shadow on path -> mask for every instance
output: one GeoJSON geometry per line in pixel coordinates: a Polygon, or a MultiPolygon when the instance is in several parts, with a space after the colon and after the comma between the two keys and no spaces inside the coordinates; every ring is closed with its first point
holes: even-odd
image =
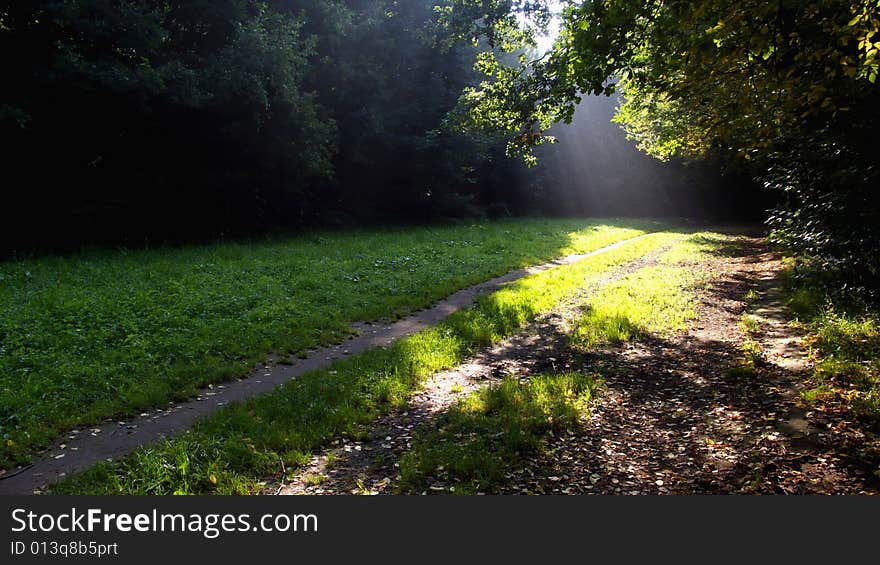
{"type": "Polygon", "coordinates": [[[838,447],[827,430],[814,428],[797,404],[799,390],[809,369],[798,334],[789,327],[778,289],[779,261],[765,251],[758,240],[749,240],[749,245],[737,252],[720,251],[718,267],[723,273],[704,298],[696,325],[688,333],[668,339],[654,337],[589,355],[582,360],[584,369],[597,371],[604,375],[607,389],[583,428],[564,437],[551,438],[542,454],[518,467],[501,493],[612,494],[711,494],[734,493],[834,494],[877,493],[877,487],[850,454],[838,447]],[[762,351],[754,365],[744,365],[744,346],[750,338],[737,326],[740,316],[749,308],[744,298],[751,288],[760,292],[754,313],[762,318],[762,332],[753,338],[762,351]]]}

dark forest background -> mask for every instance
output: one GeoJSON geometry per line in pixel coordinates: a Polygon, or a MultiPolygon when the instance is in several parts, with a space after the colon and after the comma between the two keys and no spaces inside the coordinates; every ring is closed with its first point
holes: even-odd
{"type": "Polygon", "coordinates": [[[638,152],[611,120],[616,98],[586,99],[572,124],[553,128],[562,143],[538,148],[539,165],[530,169],[505,153],[505,134],[461,126],[461,90],[485,78],[473,69],[478,49],[468,42],[450,46],[436,22],[435,0],[162,0],[15,1],[0,8],[0,51],[3,55],[4,84],[0,98],[3,176],[0,254],[74,250],[83,245],[138,245],[251,235],[306,227],[442,221],[453,218],[528,215],[695,216],[709,220],[758,220],[771,202],[743,175],[723,174],[715,164],[662,163],[638,152]]]}

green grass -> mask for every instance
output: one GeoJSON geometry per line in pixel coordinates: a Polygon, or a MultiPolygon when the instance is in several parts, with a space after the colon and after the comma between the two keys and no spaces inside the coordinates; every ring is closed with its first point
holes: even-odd
{"type": "Polygon", "coordinates": [[[642,268],[618,281],[602,288],[590,298],[585,311],[572,334],[572,344],[581,349],[590,349],[603,344],[618,344],[649,334],[664,335],[686,329],[688,322],[695,318],[700,286],[707,283],[710,275],[700,266],[709,256],[736,250],[736,243],[733,238],[713,233],[698,233],[689,236],[674,245],[660,257],[659,265],[642,268]]]}
{"type": "Polygon", "coordinates": [[[695,282],[688,269],[658,266],[644,268],[602,289],[591,298],[587,311],[580,320],[571,340],[578,346],[587,349],[606,343],[614,344],[628,341],[648,333],[660,334],[686,329],[688,321],[696,317],[695,306],[697,299],[686,290],[695,282]]]}
{"type": "Polygon", "coordinates": [[[421,492],[428,488],[462,495],[489,491],[505,481],[505,474],[516,462],[539,452],[548,434],[573,429],[588,411],[589,403],[598,384],[594,376],[575,373],[533,376],[528,383],[511,378],[505,379],[501,384],[481,390],[453,406],[433,431],[418,435],[412,447],[400,460],[400,491],[406,493],[421,492]]]}
{"type": "Polygon", "coordinates": [[[811,377],[812,387],[802,392],[802,400],[812,409],[823,412],[832,420],[857,429],[855,436],[861,437],[859,452],[853,456],[864,462],[880,478],[880,388],[880,311],[875,304],[867,303],[861,299],[841,292],[830,292],[820,272],[814,279],[808,272],[803,278],[796,278],[789,271],[785,287],[789,308],[807,333],[806,340],[815,363],[811,377]]]}
{"type": "Polygon", "coordinates": [[[880,316],[873,314],[854,315],[826,309],[808,323],[810,334],[809,342],[817,359],[813,375],[818,391],[834,391],[836,397],[848,405],[856,416],[873,426],[880,424],[880,316]]]}
{"type": "Polygon", "coordinates": [[[761,375],[753,364],[746,361],[728,368],[722,372],[722,377],[731,384],[735,384],[743,386],[753,383],[759,379],[761,375]]]}
{"type": "Polygon", "coordinates": [[[66,494],[96,494],[249,493],[259,489],[261,479],[297,465],[307,455],[338,436],[359,436],[379,414],[403,405],[422,381],[436,371],[455,366],[478,349],[507,337],[542,313],[553,309],[578,289],[600,279],[609,268],[624,264],[682,238],[675,233],[656,233],[576,263],[525,278],[497,292],[480,298],[474,307],[457,312],[433,328],[393,343],[390,347],[370,350],[288,383],[276,391],[224,409],[197,424],[193,430],[171,440],[146,447],[119,461],[101,464],[79,476],[56,485],[54,492],[66,494]]]}
{"type": "Polygon", "coordinates": [[[788,306],[807,333],[807,341],[815,362],[812,378],[815,389],[806,391],[803,396],[808,403],[815,405],[832,400],[840,403],[868,425],[880,425],[880,313],[875,306],[857,298],[840,293],[828,293],[825,285],[807,275],[797,280],[790,271],[784,283],[788,306]]]}
{"type": "Polygon", "coordinates": [[[670,249],[660,260],[661,264],[674,265],[697,265],[714,256],[728,257],[737,255],[740,250],[740,244],[736,237],[714,232],[698,232],[690,235],[679,244],[670,249]]]}
{"type": "MultiPolygon", "coordinates": [[[[739,354],[733,365],[722,371],[722,376],[728,383],[744,387],[763,380],[766,375],[761,369],[766,366],[765,352],[758,338],[765,332],[766,320],[754,314],[745,312],[740,315],[737,325],[743,337],[737,347],[739,354]]],[[[744,300],[748,303],[754,302],[760,296],[755,288],[751,288],[744,296],[744,300]]]]}
{"type": "Polygon", "coordinates": [[[316,475],[309,475],[305,477],[305,482],[310,486],[318,486],[322,484],[327,481],[327,476],[322,474],[316,475]]]}
{"type": "Polygon", "coordinates": [[[189,397],[201,386],[239,376],[272,352],[300,354],[314,347],[343,340],[353,322],[398,317],[423,307],[459,289],[519,267],[569,253],[590,251],[658,226],[648,221],[604,222],[577,220],[519,220],[448,227],[327,233],[268,241],[134,251],[93,251],[69,257],[53,257],[0,263],[0,469],[26,462],[34,451],[47,445],[61,430],[137,413],[149,407],[189,397]]]}
{"type": "Polygon", "coordinates": [[[755,315],[747,313],[743,313],[738,322],[738,327],[743,334],[749,337],[757,336],[763,331],[764,323],[761,318],[755,315]]]}

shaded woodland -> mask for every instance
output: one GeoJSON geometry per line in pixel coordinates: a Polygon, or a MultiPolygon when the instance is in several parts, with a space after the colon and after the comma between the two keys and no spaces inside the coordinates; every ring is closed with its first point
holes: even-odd
{"type": "Polygon", "coordinates": [[[236,0],[186,1],[46,0],[12,4],[0,9],[0,49],[4,55],[5,80],[0,102],[4,199],[0,245],[4,254],[74,250],[84,245],[147,245],[255,235],[282,230],[384,223],[424,223],[459,218],[528,215],[604,215],[754,218],[767,206],[742,194],[750,180],[735,174],[720,182],[716,165],[662,164],[635,150],[619,127],[609,123],[617,98],[589,99],[573,127],[559,126],[562,144],[545,147],[535,168],[507,155],[508,131],[468,123],[468,106],[460,96],[486,78],[474,65],[487,44],[458,40],[435,8],[437,0],[236,0]]]}

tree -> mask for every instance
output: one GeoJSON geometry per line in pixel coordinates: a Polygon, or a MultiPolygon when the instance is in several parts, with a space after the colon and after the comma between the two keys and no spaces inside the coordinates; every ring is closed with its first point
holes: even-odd
{"type": "Polygon", "coordinates": [[[315,42],[303,33],[301,19],[269,10],[263,3],[240,0],[200,2],[87,0],[72,2],[44,1],[13,4],[1,12],[0,45],[7,61],[0,128],[10,150],[4,153],[5,227],[15,226],[3,243],[23,246],[62,234],[73,243],[124,234],[130,242],[148,234],[160,237],[196,232],[213,233],[266,220],[265,202],[281,192],[300,196],[329,174],[335,132],[312,95],[301,88],[315,42]],[[32,230],[22,219],[39,210],[40,229],[32,230]]]}
{"type": "Polygon", "coordinates": [[[41,0],[0,6],[0,48],[4,54],[4,88],[0,94],[0,131],[8,149],[2,155],[5,200],[0,221],[0,253],[36,246],[77,248],[81,243],[137,243],[245,234],[320,223],[434,218],[477,211],[466,203],[479,200],[493,165],[486,156],[500,139],[444,127],[464,87],[474,80],[475,49],[467,45],[441,45],[434,0],[403,2],[392,0],[41,0]]]}

